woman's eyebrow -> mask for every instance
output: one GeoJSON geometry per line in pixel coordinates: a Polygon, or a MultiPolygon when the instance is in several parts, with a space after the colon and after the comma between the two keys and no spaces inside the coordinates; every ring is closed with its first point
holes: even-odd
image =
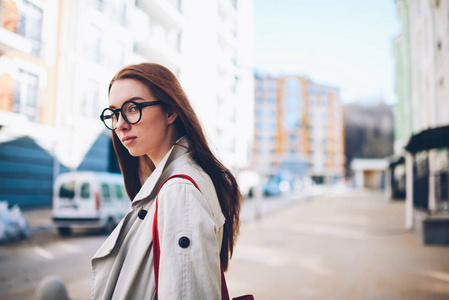
{"type": "Polygon", "coordinates": [[[143,98],[136,96],[137,97],[133,97],[125,101],[125,102],[129,101],[140,100],[145,100],[143,98]]]}
{"type": "MultiPolygon", "coordinates": [[[[129,99],[123,102],[124,103],[130,101],[141,100],[145,100],[142,98],[137,96],[135,97],[129,98],[129,99]]],[[[113,109],[117,108],[113,105],[110,105],[109,108],[113,109]]]]}

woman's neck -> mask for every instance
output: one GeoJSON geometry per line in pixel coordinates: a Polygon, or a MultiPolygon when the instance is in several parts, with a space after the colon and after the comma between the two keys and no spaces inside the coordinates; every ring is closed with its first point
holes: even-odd
{"type": "Polygon", "coordinates": [[[168,152],[173,146],[181,137],[177,130],[176,130],[174,126],[173,127],[169,129],[167,136],[166,142],[162,144],[160,150],[152,155],[151,154],[147,154],[147,156],[151,159],[156,169],[157,167],[168,152]]]}

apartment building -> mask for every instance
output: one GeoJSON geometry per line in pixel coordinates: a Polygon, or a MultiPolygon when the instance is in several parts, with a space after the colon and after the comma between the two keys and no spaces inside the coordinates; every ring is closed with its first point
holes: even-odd
{"type": "Polygon", "coordinates": [[[393,190],[398,181],[405,176],[406,180],[406,228],[422,228],[424,222],[432,222],[432,216],[436,214],[448,215],[449,211],[449,141],[449,104],[447,100],[449,95],[449,20],[449,1],[401,0],[397,2],[398,18],[401,23],[402,31],[393,41],[393,46],[396,65],[396,90],[398,97],[398,103],[395,109],[396,126],[395,149],[396,160],[390,164],[390,168],[393,190]]]}
{"type": "Polygon", "coordinates": [[[57,141],[57,131],[54,127],[56,106],[57,74],[58,23],[59,19],[58,5],[51,1],[1,0],[0,5],[0,200],[7,200],[11,203],[26,201],[31,205],[44,203],[49,201],[51,193],[52,169],[54,148],[57,141]]]}
{"type": "Polygon", "coordinates": [[[276,77],[255,75],[255,138],[252,164],[261,174],[267,177],[280,175],[288,178],[287,180],[309,176],[319,183],[332,183],[344,178],[344,137],[343,106],[340,99],[338,89],[314,83],[306,77],[298,76],[284,76],[276,77]]]}
{"type": "MultiPolygon", "coordinates": [[[[58,16],[58,10],[50,5],[50,1],[39,1],[39,5],[29,1],[21,1],[1,0],[0,5],[0,85],[0,107],[2,111],[20,114],[28,121],[49,125],[53,124],[54,106],[54,94],[56,69],[55,64],[55,53],[57,46],[56,32],[58,16]]],[[[2,126],[8,118],[4,116],[2,126]]]]}
{"type": "Polygon", "coordinates": [[[213,149],[226,165],[237,170],[247,165],[252,136],[250,114],[253,105],[252,36],[252,1],[220,0],[209,1],[155,0],[120,0],[114,1],[92,0],[2,0],[0,8],[0,87],[0,177],[18,188],[1,188],[0,198],[27,206],[50,204],[52,182],[57,174],[70,170],[119,171],[109,133],[99,121],[99,115],[108,102],[107,89],[112,76],[124,65],[143,62],[155,62],[165,65],[177,75],[198,114],[213,149]],[[43,188],[40,200],[31,195],[33,187],[43,188]],[[38,161],[26,158],[33,150],[38,161]],[[25,195],[20,187],[29,187],[30,193],[25,195]]]}

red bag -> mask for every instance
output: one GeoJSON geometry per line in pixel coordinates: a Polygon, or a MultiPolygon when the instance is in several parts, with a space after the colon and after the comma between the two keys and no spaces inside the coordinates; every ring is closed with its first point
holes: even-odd
{"type": "MultiPolygon", "coordinates": [[[[182,178],[191,181],[197,189],[201,192],[199,188],[196,183],[190,176],[182,174],[177,174],[179,175],[174,175],[168,178],[163,182],[159,188],[159,190],[155,200],[156,202],[156,206],[153,224],[153,257],[154,269],[156,288],[156,298],[157,300],[158,286],[158,281],[159,267],[160,255],[159,236],[157,224],[157,211],[158,207],[157,204],[157,200],[159,192],[163,185],[169,180],[173,178],[182,178]]],[[[230,300],[229,295],[224,274],[223,268],[220,261],[221,273],[221,278],[222,300],[230,300]]],[[[235,300],[254,300],[253,295],[245,295],[232,299],[235,300]]]]}

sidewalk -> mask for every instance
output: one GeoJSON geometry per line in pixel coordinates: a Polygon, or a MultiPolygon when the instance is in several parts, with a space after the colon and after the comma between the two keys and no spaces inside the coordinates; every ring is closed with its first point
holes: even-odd
{"type": "Polygon", "coordinates": [[[54,228],[54,226],[52,222],[51,210],[50,206],[45,208],[40,208],[26,209],[22,211],[22,213],[28,220],[31,230],[31,232],[43,230],[49,230],[54,228]]]}
{"type": "Polygon", "coordinates": [[[435,246],[425,246],[413,232],[405,229],[405,202],[389,202],[385,200],[383,193],[377,192],[350,190],[342,190],[338,192],[328,191],[324,194],[293,203],[286,209],[267,215],[255,222],[250,222],[241,227],[235,250],[227,276],[228,286],[232,297],[242,294],[251,293],[259,300],[268,299],[435,299],[449,299],[449,247],[435,246]]]}
{"type": "Polygon", "coordinates": [[[293,204],[297,202],[305,201],[310,197],[309,194],[303,191],[296,191],[277,196],[254,198],[248,198],[243,201],[240,214],[240,219],[242,223],[246,223],[251,221],[258,220],[262,217],[288,207],[293,204]]]}

